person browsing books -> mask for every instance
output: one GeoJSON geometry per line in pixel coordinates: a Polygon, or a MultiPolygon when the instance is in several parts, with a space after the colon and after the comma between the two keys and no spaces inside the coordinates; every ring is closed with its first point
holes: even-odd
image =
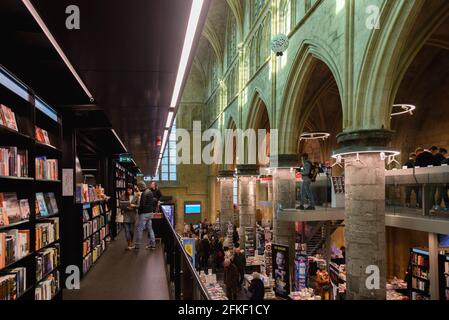
{"type": "Polygon", "coordinates": [[[129,250],[133,249],[132,241],[134,236],[135,224],[137,212],[139,205],[139,195],[134,192],[134,188],[132,185],[128,185],[126,192],[122,196],[120,200],[120,206],[122,210],[123,216],[123,224],[125,231],[125,235],[129,250]]]}
{"type": "Polygon", "coordinates": [[[140,181],[138,184],[138,187],[141,192],[138,210],[138,222],[136,231],[134,239],[134,245],[133,249],[138,250],[140,249],[144,229],[148,231],[148,243],[147,249],[154,250],[155,248],[155,235],[152,226],[152,216],[154,212],[156,200],[153,195],[152,191],[149,189],[144,181],[140,181]]]}

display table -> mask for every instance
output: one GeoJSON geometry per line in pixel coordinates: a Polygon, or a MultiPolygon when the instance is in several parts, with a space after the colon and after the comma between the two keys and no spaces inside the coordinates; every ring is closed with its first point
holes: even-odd
{"type": "Polygon", "coordinates": [[[315,296],[314,291],[312,288],[308,288],[297,292],[292,292],[289,294],[289,298],[292,300],[298,301],[305,300],[321,300],[321,296],[316,295],[315,296]]]}

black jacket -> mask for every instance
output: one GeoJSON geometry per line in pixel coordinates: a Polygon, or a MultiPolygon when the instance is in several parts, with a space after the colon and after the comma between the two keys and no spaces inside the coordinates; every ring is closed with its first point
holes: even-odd
{"type": "Polygon", "coordinates": [[[441,165],[445,160],[444,156],[440,153],[437,154],[433,156],[434,164],[432,165],[437,166],[441,166],[441,165]]]}
{"type": "Polygon", "coordinates": [[[162,196],[161,191],[159,189],[155,189],[157,190],[150,189],[152,192],[153,193],[153,197],[157,199],[157,201],[160,201],[160,199],[162,196]]]}
{"type": "Polygon", "coordinates": [[[150,189],[147,189],[143,191],[141,195],[138,213],[141,214],[149,213],[153,213],[155,209],[155,199],[150,189]]]}
{"type": "Polygon", "coordinates": [[[261,279],[253,279],[251,282],[249,289],[248,289],[251,294],[250,300],[263,300],[265,295],[264,283],[263,282],[261,279]]]}
{"type": "Polygon", "coordinates": [[[415,166],[416,167],[426,167],[430,165],[434,165],[434,158],[432,154],[428,151],[424,151],[416,157],[415,166]]]}
{"type": "Polygon", "coordinates": [[[238,268],[241,273],[243,273],[245,269],[246,265],[246,258],[244,254],[240,253],[234,255],[234,263],[238,268]]]}
{"type": "Polygon", "coordinates": [[[410,159],[403,165],[405,166],[409,169],[414,168],[415,164],[415,162],[411,159],[410,159]]]}

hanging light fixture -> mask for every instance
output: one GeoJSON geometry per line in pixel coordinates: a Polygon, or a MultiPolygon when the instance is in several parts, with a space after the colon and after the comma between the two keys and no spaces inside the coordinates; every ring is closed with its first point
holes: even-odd
{"type": "Polygon", "coordinates": [[[411,115],[413,115],[413,111],[417,108],[416,107],[415,105],[407,104],[395,104],[394,103],[392,112],[391,117],[396,116],[397,116],[409,113],[411,115]]]}
{"type": "Polygon", "coordinates": [[[330,133],[322,132],[314,132],[310,133],[304,133],[300,135],[300,141],[306,140],[304,141],[311,140],[325,140],[329,138],[330,137],[330,133]]]}

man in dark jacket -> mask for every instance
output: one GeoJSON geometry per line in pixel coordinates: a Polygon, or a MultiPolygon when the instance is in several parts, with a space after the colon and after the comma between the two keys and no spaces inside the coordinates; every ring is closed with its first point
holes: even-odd
{"type": "Polygon", "coordinates": [[[242,286],[244,279],[246,263],[246,258],[244,254],[240,249],[241,248],[238,247],[234,248],[234,252],[233,263],[237,266],[239,273],[239,277],[238,286],[239,290],[242,286]]]}
{"type": "Polygon", "coordinates": [[[229,300],[236,300],[237,289],[239,278],[239,272],[237,266],[228,259],[226,259],[224,263],[224,283],[226,286],[226,294],[229,300]]]}
{"type": "Polygon", "coordinates": [[[416,167],[426,167],[434,164],[434,159],[432,153],[428,150],[424,150],[424,149],[420,147],[415,150],[416,157],[415,166],[416,167]]]}
{"type": "Polygon", "coordinates": [[[301,186],[301,198],[300,196],[301,203],[298,210],[315,210],[315,205],[314,196],[311,188],[312,180],[310,176],[312,172],[313,167],[313,163],[309,159],[308,153],[304,153],[302,156],[303,168],[301,172],[302,183],[301,186]],[[305,209],[305,205],[306,197],[309,201],[309,206],[305,209]]]}
{"type": "Polygon", "coordinates": [[[200,268],[206,272],[208,271],[208,263],[211,252],[211,246],[207,235],[206,233],[201,241],[199,246],[199,250],[200,268]]]}
{"type": "Polygon", "coordinates": [[[150,186],[150,189],[153,194],[153,196],[156,200],[157,201],[156,205],[155,212],[161,212],[159,211],[160,205],[160,200],[162,196],[160,189],[159,190],[157,182],[153,181],[150,186]]]}
{"type": "Polygon", "coordinates": [[[251,281],[250,288],[249,286],[248,290],[251,294],[250,300],[257,301],[264,300],[265,292],[264,284],[262,280],[260,278],[260,274],[256,272],[254,272],[252,276],[254,277],[251,281]]]}
{"type": "Polygon", "coordinates": [[[138,223],[135,236],[134,243],[134,249],[138,250],[140,247],[144,230],[147,229],[148,233],[148,239],[149,243],[146,248],[151,250],[155,250],[155,237],[154,232],[152,226],[152,216],[154,212],[155,208],[155,203],[156,199],[154,198],[153,194],[143,181],[140,181],[138,184],[139,191],[141,192],[140,201],[138,211],[138,223]]]}

